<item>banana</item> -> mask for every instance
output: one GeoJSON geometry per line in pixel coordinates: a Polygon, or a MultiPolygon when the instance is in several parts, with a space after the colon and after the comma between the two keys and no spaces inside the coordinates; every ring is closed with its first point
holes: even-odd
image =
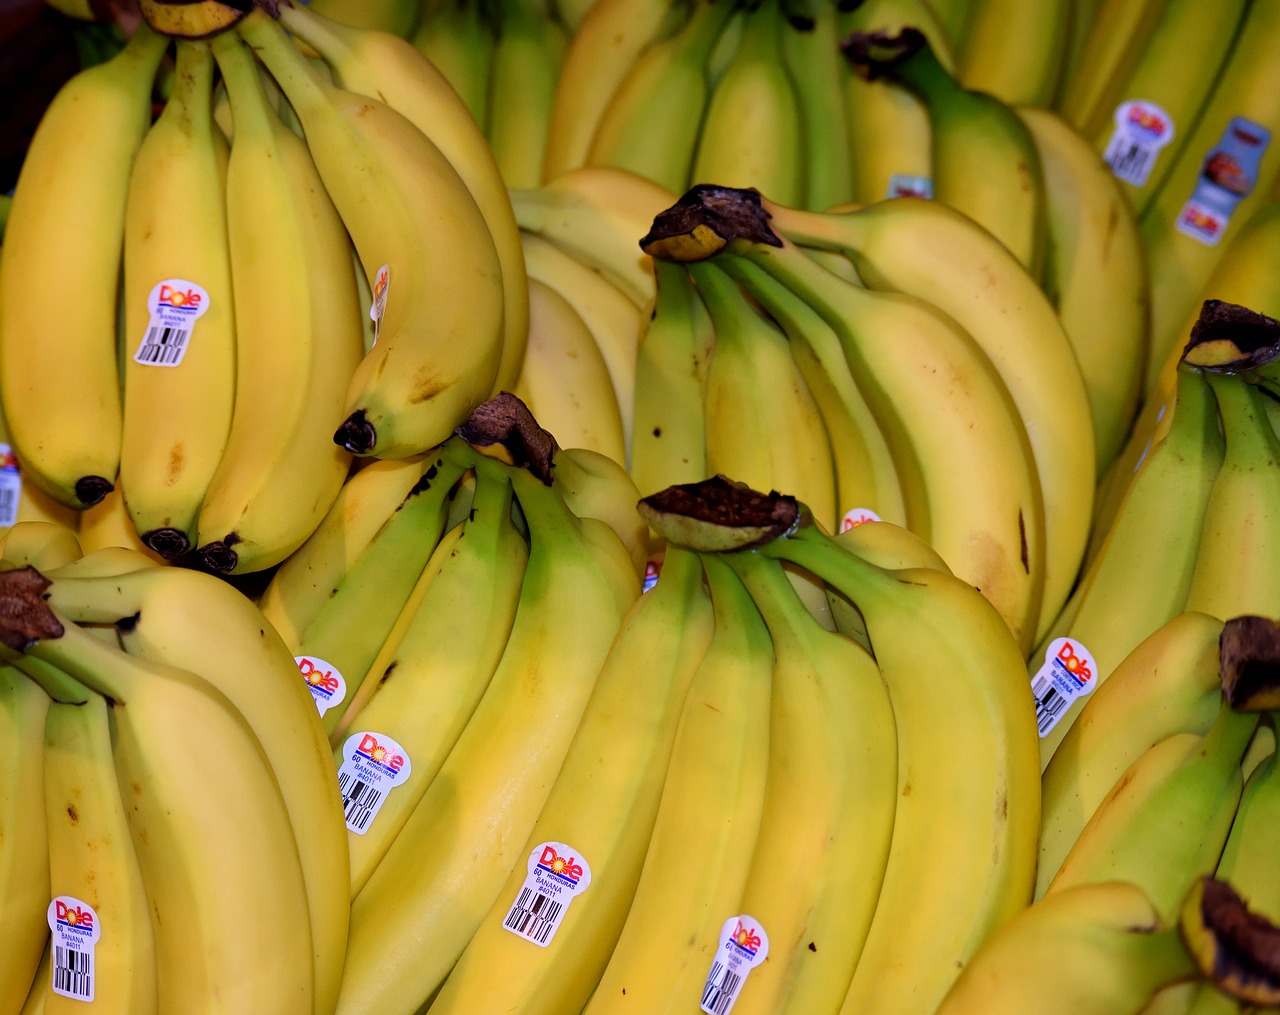
{"type": "Polygon", "coordinates": [[[966,23],[964,44],[958,51],[958,78],[967,89],[988,94],[1011,106],[1048,107],[1057,93],[1066,54],[1066,39],[1074,12],[1075,0],[1060,0],[1028,6],[1018,0],[977,0],[971,7],[966,23]]]}
{"type": "Polygon", "coordinates": [[[713,262],[696,262],[687,267],[714,324],[715,344],[707,372],[704,398],[707,468],[710,473],[726,475],[758,489],[789,491],[812,505],[817,517],[831,529],[838,528],[841,506],[837,505],[832,449],[821,414],[793,357],[785,335],[753,307],[745,292],[713,262]]]}
{"type": "Polygon", "coordinates": [[[88,1000],[96,1012],[141,1015],[157,1012],[155,948],[147,897],[114,765],[107,702],[97,694],[84,694],[82,702],[52,702],[46,718],[43,759],[51,889],[55,913],[54,966],[43,1010],[50,1015],[78,1012],[88,1000]],[[80,920],[89,914],[88,943],[80,920]]]}
{"type": "Polygon", "coordinates": [[[768,960],[752,971],[734,1008],[742,1015],[782,1012],[832,1012],[838,1010],[852,978],[876,905],[892,833],[898,787],[895,719],[886,688],[872,655],[847,637],[821,629],[808,614],[779,562],[751,553],[728,556],[767,622],[774,646],[768,773],[763,815],[739,909],[756,918],[770,935],[768,960]],[[804,873],[794,879],[783,874],[786,869],[804,873]]]}
{"type": "Polygon", "coordinates": [[[45,816],[43,769],[43,732],[50,701],[48,695],[12,665],[0,664],[0,834],[0,935],[7,944],[0,952],[0,1010],[16,1012],[26,997],[50,935],[46,913],[51,897],[47,827],[45,816]]]}
{"type": "Polygon", "coordinates": [[[1276,1007],[1280,1002],[1280,979],[1275,974],[1275,957],[1280,928],[1264,915],[1253,910],[1230,883],[1210,875],[1197,880],[1188,895],[1179,917],[1179,929],[1200,973],[1212,981],[1215,987],[1241,1004],[1228,1006],[1227,1011],[1254,1011],[1276,1007]]]}
{"type": "Polygon", "coordinates": [[[608,104],[630,75],[639,53],[663,33],[678,6],[676,0],[602,0],[592,5],[573,34],[564,55],[548,126],[542,180],[544,184],[586,164],[591,144],[608,104]]]}
{"type": "Polygon", "coordinates": [[[1224,624],[1206,613],[1182,612],[1143,640],[1123,659],[1105,684],[1090,693],[1076,721],[1043,771],[1040,845],[1036,897],[1040,897],[1097,806],[1135,760],[1157,743],[1178,734],[1205,735],[1217,714],[1221,695],[1219,638],[1224,624]]]}
{"type": "Polygon", "coordinates": [[[441,0],[422,3],[418,27],[409,38],[411,43],[447,81],[460,98],[481,131],[485,128],[488,105],[489,72],[494,44],[494,28],[483,4],[470,0],[441,0]]]}
{"type": "Polygon", "coordinates": [[[908,26],[895,35],[884,33],[855,33],[840,43],[847,60],[873,77],[883,75],[911,90],[923,102],[929,117],[932,142],[931,169],[933,198],[970,216],[997,237],[1037,279],[1041,273],[1045,235],[1045,199],[1042,169],[1032,136],[1010,106],[995,97],[963,86],[940,62],[924,32],[908,26]]]}
{"type": "Polygon", "coordinates": [[[52,961],[49,947],[45,948],[28,993],[18,1015],[43,1015],[52,975],[52,961]]]}
{"type": "Polygon", "coordinates": [[[1019,108],[1018,113],[1036,141],[1045,181],[1047,229],[1044,288],[1069,338],[1087,391],[1099,477],[1120,451],[1137,411],[1144,385],[1148,341],[1147,330],[1149,315],[1145,254],[1135,216],[1125,200],[1121,186],[1082,135],[1061,116],[1047,109],[1019,108]]]}
{"type": "Polygon", "coordinates": [[[730,258],[725,265],[726,271],[745,285],[786,334],[794,360],[819,409],[830,443],[836,482],[836,515],[830,530],[839,531],[857,512],[870,510],[880,519],[904,525],[906,513],[894,463],[880,426],[855,382],[836,332],[814,308],[755,264],[730,258]]]}
{"type": "Polygon", "coordinates": [[[715,615],[714,634],[685,697],[646,854],[625,923],[584,1014],[605,1015],[611,1012],[692,1010],[702,996],[724,921],[737,913],[761,819],[766,785],[772,655],[769,631],[740,580],[723,561],[703,559],[715,615]]]}
{"type": "Polygon", "coordinates": [[[784,29],[780,0],[762,0],[757,6],[743,11],[744,23],[740,40],[729,65],[712,86],[693,161],[691,182],[757,188],[785,204],[804,205],[807,197],[802,106],[781,54],[780,37],[784,29]]]}
{"type": "Polygon", "coordinates": [[[259,608],[291,647],[296,645],[303,631],[316,617],[348,571],[381,528],[433,465],[439,470],[439,456],[423,455],[401,460],[369,461],[352,473],[323,520],[306,542],[278,567],[259,600],[259,608]]]}
{"type": "Polygon", "coordinates": [[[782,56],[795,89],[803,126],[806,207],[821,210],[853,199],[855,192],[849,132],[849,116],[843,86],[848,72],[839,53],[838,15],[836,5],[828,0],[804,0],[799,9],[787,9],[780,42],[782,56]]]}
{"type": "Polygon", "coordinates": [[[134,155],[150,125],[152,82],[169,41],[143,25],[119,56],[74,75],[48,105],[25,153],[5,228],[0,265],[0,394],[11,442],[29,479],[58,502],[77,509],[99,502],[113,487],[118,470],[122,421],[115,340],[120,256],[125,217],[125,196],[134,155]]]}
{"type": "MultiPolygon", "coordinates": [[[[846,64],[843,87],[850,144],[854,186],[851,196],[858,202],[869,203],[906,193],[931,196],[932,144],[929,117],[920,99],[896,81],[858,73],[846,64]]],[[[949,71],[954,70],[954,49],[946,28],[925,0],[865,0],[850,11],[839,13],[839,36],[842,40],[855,32],[897,32],[910,25],[925,34],[940,63],[949,71]]]]}
{"type": "Polygon", "coordinates": [[[638,250],[636,243],[647,231],[656,215],[676,201],[676,194],[639,175],[611,167],[585,167],[567,173],[535,189],[511,190],[510,195],[517,221],[522,229],[542,236],[593,269],[624,291],[638,308],[645,309],[652,303],[655,290],[651,259],[638,250]]]}
{"type": "Polygon", "coordinates": [[[130,547],[118,546],[103,546],[87,552],[79,559],[62,567],[48,570],[45,574],[48,578],[114,576],[161,564],[154,557],[130,547]]]}
{"type": "MultiPolygon", "coordinates": [[[[278,786],[252,730],[226,698],[190,672],[140,659],[111,646],[69,621],[63,623],[39,597],[40,582],[19,571],[2,576],[7,592],[28,603],[27,624],[17,631],[7,622],[4,639],[111,700],[115,765],[150,907],[155,942],[158,1010],[191,1012],[234,1011],[297,1013],[314,1010],[312,956],[307,899],[294,836],[278,786]]],[[[154,573],[177,573],[177,569],[157,568],[154,573]]]]}
{"type": "Polygon", "coordinates": [[[624,467],[611,458],[583,448],[558,448],[553,450],[551,463],[553,483],[563,496],[571,511],[580,517],[595,518],[608,524],[616,533],[629,554],[638,578],[643,578],[649,557],[649,528],[636,512],[636,505],[641,495],[624,467]]]}
{"type": "Polygon", "coordinates": [[[1000,1015],[1031,1011],[1054,1013],[1106,1012],[1110,1015],[1138,1015],[1164,986],[1193,978],[1197,970],[1175,924],[1170,925],[1139,886],[1122,882],[1078,885],[1034,904],[996,932],[964,971],[937,1011],[939,1015],[1000,1015]]]}
{"type": "Polygon", "coordinates": [[[497,1009],[550,1015],[582,1009],[608,961],[627,915],[649,843],[685,697],[713,638],[712,604],[703,586],[702,565],[693,553],[669,547],[661,579],[629,612],[601,669],[596,688],[546,802],[526,841],[524,855],[541,857],[546,843],[566,843],[591,873],[582,897],[571,896],[550,922],[538,900],[519,902],[530,871],[518,863],[428,1010],[435,1015],[497,1009]],[[602,767],[598,760],[607,753],[610,763],[602,767]],[[529,913],[529,924],[517,922],[529,913]]]}
{"type": "Polygon", "coordinates": [[[1280,171],[1280,146],[1271,135],[1280,131],[1280,62],[1272,58],[1280,38],[1280,4],[1265,1],[1250,4],[1229,56],[1179,157],[1171,163],[1161,187],[1141,217],[1142,235],[1148,250],[1151,293],[1153,355],[1162,360],[1174,339],[1176,329],[1193,310],[1195,297],[1231,238],[1256,209],[1267,203],[1269,192],[1280,171]]]}
{"type": "MultiPolygon", "coordinates": [[[[1277,831],[1280,827],[1280,780],[1277,776],[1276,754],[1272,753],[1247,779],[1235,818],[1215,871],[1215,878],[1229,883],[1245,897],[1250,908],[1273,922],[1280,918],[1280,901],[1271,861],[1274,856],[1277,831]]],[[[1197,986],[1195,998],[1186,1010],[1192,1015],[1235,1014],[1243,1009],[1236,1000],[1223,994],[1207,982],[1197,986]]]]}
{"type": "Polygon", "coordinates": [[[899,292],[927,301],[957,322],[981,347],[1001,377],[1021,417],[1033,454],[1045,512],[1045,591],[1039,626],[1040,635],[1060,608],[1077,577],[1087,539],[1092,508],[1091,484],[1080,480],[1092,474],[1095,453],[1088,392],[1069,334],[1036,282],[1005,248],[963,215],[937,202],[904,198],[879,202],[845,214],[809,215],[762,198],[774,228],[799,245],[841,252],[852,261],[865,284],[876,291],[899,292]]]}
{"type": "Polygon", "coordinates": [[[313,660],[308,665],[318,680],[323,669],[328,686],[319,690],[336,689],[332,695],[317,698],[325,730],[332,734],[344,709],[335,707],[354,698],[379,651],[385,646],[391,629],[448,524],[448,517],[462,470],[438,451],[429,456],[419,480],[399,504],[388,510],[380,527],[331,588],[313,616],[299,628],[295,639],[281,632],[293,656],[313,660]]]}
{"type": "Polygon", "coordinates": [[[642,313],[623,292],[597,272],[548,241],[532,233],[522,233],[521,238],[528,277],[553,288],[567,301],[589,329],[604,359],[621,414],[626,446],[631,447],[634,412],[637,347],[644,320],[642,313]]]}
{"type": "MultiPolygon", "coordinates": [[[[1097,686],[1102,685],[1125,657],[1147,637],[1184,610],[1211,488],[1224,455],[1211,388],[1198,372],[1186,366],[1179,371],[1177,405],[1170,405],[1158,431],[1151,434],[1149,447],[1096,554],[1082,575],[1074,617],[1063,632],[1088,650],[1095,662],[1097,686]]],[[[1088,699],[1077,697],[1041,741],[1042,760],[1046,765],[1088,699]]]]}
{"type": "Polygon", "coordinates": [[[638,596],[640,583],[624,547],[610,527],[595,519],[576,519],[557,492],[526,467],[509,470],[516,497],[529,527],[531,546],[512,631],[486,692],[430,787],[351,906],[351,934],[338,1012],[412,1012],[435,993],[522,855],[517,854],[544,803],[622,617],[638,596]]]}
{"type": "Polygon", "coordinates": [[[211,117],[211,94],[215,65],[207,43],[183,40],[178,44],[174,90],[138,150],[129,180],[124,236],[123,428],[119,477],[128,513],[143,543],[166,559],[181,557],[197,545],[197,515],[227,442],[235,393],[236,333],[225,195],[227,143],[211,117]]]}
{"type": "Polygon", "coordinates": [[[62,567],[79,559],[84,555],[75,531],[53,522],[29,521],[17,523],[0,537],[0,560],[6,568],[14,568],[30,565],[42,571],[62,567]]]}
{"type": "MultiPolygon", "coordinates": [[[[222,696],[237,713],[237,720],[262,746],[257,753],[278,783],[283,811],[297,843],[293,850],[303,880],[305,909],[298,935],[306,944],[305,968],[318,1011],[332,1011],[344,955],[349,897],[346,886],[348,864],[340,798],[334,781],[330,750],[311,695],[289,651],[249,600],[222,580],[185,568],[148,568],[108,578],[58,578],[48,590],[49,603],[64,616],[85,623],[114,623],[129,658],[147,666],[167,667],[189,673],[207,684],[206,697],[222,696]]],[[[282,839],[275,848],[286,850],[282,839]]]]}
{"type": "Polygon", "coordinates": [[[675,33],[657,40],[638,55],[632,68],[609,101],[592,138],[585,164],[592,166],[614,166],[643,176],[677,193],[690,185],[694,156],[711,88],[710,55],[730,17],[735,15],[735,5],[714,0],[691,0],[688,18],[675,33]]]}
{"type": "Polygon", "coordinates": [[[836,277],[767,227],[763,211],[741,192],[710,189],[686,197],[703,205],[700,212],[685,203],[657,221],[642,245],[656,256],[705,257],[716,250],[754,262],[811,304],[838,334],[855,379],[881,423],[893,457],[906,508],[908,526],[928,540],[957,575],[980,589],[996,606],[1019,641],[1030,647],[1043,590],[1044,568],[1043,506],[1024,427],[998,374],[970,336],[929,304],[902,294],[870,292],[836,277]],[[721,218],[720,199],[738,214],[732,223],[721,218]],[[900,336],[893,344],[878,340],[885,332],[900,336]]]}
{"type": "Polygon", "coordinates": [[[1135,212],[1141,216],[1161,187],[1167,170],[1176,161],[1195,129],[1205,103],[1237,39],[1237,33],[1248,5],[1244,0],[1229,0],[1209,8],[1186,0],[1171,0],[1166,4],[1154,4],[1160,15],[1130,73],[1111,90],[1106,107],[1083,129],[1112,168],[1135,212]]]}
{"type": "Polygon", "coordinates": [[[453,530],[460,538],[440,542],[445,553],[434,555],[426,570],[432,575],[409,617],[393,651],[381,653],[334,731],[335,757],[340,772],[352,738],[371,730],[379,740],[389,736],[410,760],[410,771],[380,800],[367,825],[358,816],[369,811],[359,793],[345,788],[352,899],[360,893],[446,760],[479,703],[503,653],[513,623],[529,550],[511,520],[512,486],[500,465],[477,461],[478,485],[467,520],[453,530]]]}
{"type": "MultiPolygon", "coordinates": [[[[1280,616],[1280,577],[1274,564],[1280,551],[1271,538],[1280,522],[1280,439],[1272,428],[1264,403],[1268,398],[1243,374],[1205,372],[1215,396],[1225,440],[1225,455],[1209,496],[1185,608],[1205,612],[1224,620],[1246,614],[1280,616]]],[[[1188,351],[1186,361],[1194,364],[1198,348],[1188,351]]]]}
{"type": "Polygon", "coordinates": [[[1087,822],[1046,888],[1045,898],[1076,884],[1120,880],[1140,885],[1166,920],[1174,918],[1194,878],[1214,871],[1235,814],[1243,784],[1240,762],[1259,719],[1256,713],[1238,712],[1224,695],[1216,718],[1206,735],[1175,734],[1143,753],[1123,774],[1087,822]]]}
{"type": "Polygon", "coordinates": [[[199,510],[197,552],[202,567],[219,573],[240,574],[277,565],[302,544],[324,517],[349,472],[351,456],[331,441],[332,421],[340,418],[350,377],[364,353],[359,301],[347,236],[303,141],[293,134],[271,109],[253,55],[232,32],[217,37],[211,46],[228,88],[235,127],[227,171],[227,216],[236,335],[235,400],[226,446],[199,510]],[[274,238],[269,248],[260,243],[263,229],[274,238]]]}
{"type": "Polygon", "coordinates": [[[590,329],[567,300],[557,290],[533,278],[529,281],[530,325],[527,348],[522,368],[511,391],[526,403],[540,423],[563,445],[590,448],[626,466],[626,444],[623,419],[605,358],[590,329]]]}
{"type": "MultiPolygon", "coordinates": [[[[527,299],[521,240],[499,168],[478,121],[459,100],[466,90],[451,88],[446,68],[420,58],[412,46],[390,33],[352,28],[318,18],[303,6],[287,6],[280,9],[281,24],[321,54],[342,87],[381,99],[408,119],[434,143],[457,172],[475,200],[491,234],[500,263],[503,295],[502,350],[494,389],[509,387],[520,366],[528,324],[527,299]]],[[[475,3],[445,3],[459,18],[469,18],[480,6],[475,3]]],[[[476,61],[487,74],[488,57],[479,57],[476,61]]]]}
{"type": "Polygon", "coordinates": [[[548,15],[544,0],[498,0],[496,17],[498,28],[490,65],[486,133],[507,187],[536,187],[541,183],[548,128],[561,67],[569,40],[565,28],[548,15]]]}
{"type": "Polygon", "coordinates": [[[757,548],[756,552],[792,562],[816,576],[855,604],[863,616],[876,660],[887,687],[897,726],[897,806],[884,878],[867,938],[841,1011],[848,1012],[933,1012],[965,963],[992,931],[1029,902],[1033,888],[1040,791],[1031,693],[1019,649],[993,605],[964,581],[928,567],[886,571],[848,551],[820,528],[809,511],[788,496],[750,491],[714,478],[676,492],[675,504],[659,495],[641,501],[641,510],[669,539],[683,530],[690,544],[702,549],[757,548]],[[936,675],[947,673],[947,693],[939,693],[936,675]],[[936,750],[941,736],[952,746],[946,753],[936,750]]]}
{"type": "Polygon", "coordinates": [[[1174,0],[1101,0],[1091,21],[1083,23],[1084,35],[1074,67],[1064,82],[1056,107],[1066,120],[1091,138],[1095,124],[1111,113],[1120,97],[1121,84],[1132,72],[1165,9],[1174,0]]]}
{"type": "Polygon", "coordinates": [[[714,348],[714,331],[709,316],[683,264],[659,261],[654,263],[657,296],[636,348],[633,424],[628,468],[639,493],[646,496],[672,485],[695,482],[707,476],[703,399],[706,369],[714,348]]]}
{"type": "Polygon", "coordinates": [[[236,27],[276,79],[300,119],[318,171],[353,240],[365,272],[382,308],[378,342],[355,369],[335,441],[355,454],[402,458],[436,446],[491,392],[502,356],[504,303],[501,264],[484,217],[458,173],[436,145],[402,115],[381,101],[330,85],[311,68],[276,21],[257,10],[236,27]],[[375,205],[367,200],[371,191],[380,195],[375,205]]]}
{"type": "Polygon", "coordinates": [[[361,0],[357,3],[350,0],[311,0],[310,6],[319,14],[333,20],[359,27],[383,31],[402,37],[412,34],[418,21],[419,0],[361,0]]]}

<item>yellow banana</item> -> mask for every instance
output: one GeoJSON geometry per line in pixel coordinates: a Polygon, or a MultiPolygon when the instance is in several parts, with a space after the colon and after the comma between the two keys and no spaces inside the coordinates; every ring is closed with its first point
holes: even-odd
{"type": "Polygon", "coordinates": [[[4,229],[0,268],[0,397],[12,443],[31,481],[60,503],[79,509],[98,502],[113,488],[118,470],[122,422],[116,346],[120,261],[128,180],[134,156],[151,122],[152,82],[169,41],[143,25],[120,55],[71,77],[46,109],[26,151],[4,229]]]}
{"type": "Polygon", "coordinates": [[[226,445],[199,510],[197,550],[202,567],[229,575],[262,570],[280,563],[305,541],[327,512],[349,472],[351,456],[332,442],[332,421],[340,417],[350,376],[364,353],[359,301],[347,235],[303,141],[285,126],[271,108],[251,51],[233,34],[223,34],[211,44],[228,89],[235,127],[227,171],[227,216],[236,326],[235,401],[226,445]],[[264,229],[273,237],[269,248],[260,241],[264,229]]]}
{"type": "Polygon", "coordinates": [[[966,88],[990,94],[1012,106],[1047,107],[1056,95],[1066,54],[1066,38],[1074,12],[1074,0],[1060,0],[1032,5],[1015,0],[975,0],[967,17],[964,44],[958,51],[958,77],[966,88]]]}
{"type": "Polygon", "coordinates": [[[689,687],[675,733],[666,775],[634,896],[616,944],[584,1013],[695,1011],[717,951],[722,924],[737,913],[760,823],[765,792],[772,654],[768,629],[741,582],[722,560],[704,559],[715,617],[712,639],[689,687]]]}
{"type": "Polygon", "coordinates": [[[316,167],[352,238],[381,310],[379,338],[353,374],[335,441],[355,454],[403,458],[439,444],[492,390],[502,356],[504,300],[501,267],[492,235],[474,198],[441,149],[399,112],[377,99],[333,86],[313,71],[277,22],[257,10],[236,27],[276,79],[302,123],[316,167]],[[380,196],[375,204],[367,200],[371,190],[380,196]]]}
{"type": "Polygon", "coordinates": [[[148,901],[113,760],[108,707],[101,695],[85,693],[82,701],[51,703],[45,723],[44,779],[49,838],[49,857],[54,929],[52,974],[43,1010],[50,1015],[72,1015],[90,1001],[95,1012],[140,1015],[157,1012],[155,949],[148,901]],[[84,915],[90,915],[87,928],[80,922],[84,915]]]}
{"type": "Polygon", "coordinates": [[[518,863],[428,1010],[436,1015],[500,1008],[526,1015],[554,1015],[583,1008],[610,957],[627,916],[653,828],[684,699],[713,636],[712,605],[703,587],[702,567],[694,553],[669,547],[660,582],[628,614],[602,667],[597,686],[547,800],[525,844],[524,855],[542,860],[546,845],[565,843],[589,874],[581,895],[565,881],[538,879],[564,889],[540,904],[538,889],[521,897],[531,873],[518,863]],[[603,752],[611,759],[608,767],[598,764],[603,752]],[[491,976],[496,967],[505,970],[501,978],[491,976]]]}
{"type": "Polygon", "coordinates": [[[442,0],[422,3],[418,27],[409,38],[411,43],[445,79],[460,98],[481,131],[485,127],[488,105],[489,71],[494,43],[494,29],[482,3],[442,0]]]}
{"type": "Polygon", "coordinates": [[[43,571],[59,568],[74,562],[84,555],[75,531],[53,522],[30,521],[17,523],[0,537],[0,560],[8,569],[29,565],[43,571]]]}
{"type": "Polygon", "coordinates": [[[198,512],[227,442],[235,393],[236,335],[225,195],[227,143],[211,117],[211,93],[215,65],[207,43],[179,41],[174,91],[140,147],[130,176],[124,235],[124,392],[120,476],[126,509],[143,543],[166,559],[178,558],[196,547],[198,512]]]}

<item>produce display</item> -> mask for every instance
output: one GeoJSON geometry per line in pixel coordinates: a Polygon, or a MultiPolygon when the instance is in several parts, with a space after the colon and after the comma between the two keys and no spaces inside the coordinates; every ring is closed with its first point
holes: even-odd
{"type": "Polygon", "coordinates": [[[118,1012],[128,1015],[612,1015],[1226,1014],[1280,1009],[1280,0],[752,0],[30,0],[23,15],[65,41],[81,65],[13,123],[34,122],[0,215],[0,1015],[118,1012]]]}

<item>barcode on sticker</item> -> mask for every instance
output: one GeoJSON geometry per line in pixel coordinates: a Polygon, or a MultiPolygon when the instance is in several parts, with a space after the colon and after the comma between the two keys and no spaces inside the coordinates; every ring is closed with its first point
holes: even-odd
{"type": "Polygon", "coordinates": [[[549,897],[526,886],[521,889],[514,904],[504,920],[504,926],[509,930],[541,946],[545,946],[559,923],[559,918],[565,907],[562,903],[552,901],[549,897]]]}
{"type": "Polygon", "coordinates": [[[78,1000],[89,1001],[93,1000],[93,954],[61,946],[55,946],[53,950],[53,963],[52,986],[55,993],[78,1000]]]}
{"type": "Polygon", "coordinates": [[[713,965],[704,989],[701,1005],[702,1010],[713,1015],[725,1015],[732,1007],[744,978],[733,973],[726,964],[716,961],[713,965]]]}
{"type": "Polygon", "coordinates": [[[19,492],[20,488],[17,484],[9,485],[0,480],[0,528],[12,527],[17,521],[19,492]]]}
{"type": "Polygon", "coordinates": [[[591,878],[590,867],[571,846],[561,842],[548,841],[535,846],[528,856],[526,877],[503,921],[504,928],[540,947],[547,947],[556,933],[573,898],[587,888],[591,878]]]}
{"type": "Polygon", "coordinates": [[[156,326],[148,329],[147,335],[134,357],[137,362],[153,365],[166,366],[174,366],[180,362],[190,335],[190,329],[181,329],[165,326],[156,326]]]}
{"type": "Polygon", "coordinates": [[[363,731],[348,736],[343,746],[343,759],[338,772],[339,788],[348,829],[357,834],[364,834],[376,816],[388,793],[408,779],[412,768],[408,755],[396,741],[382,733],[363,731]]]}
{"type": "Polygon", "coordinates": [[[1139,142],[1129,137],[1115,135],[1104,154],[1104,160],[1110,167],[1116,177],[1137,187],[1143,186],[1147,181],[1159,149],[1139,142]]]}
{"type": "Polygon", "coordinates": [[[1040,677],[1031,685],[1036,705],[1036,718],[1039,735],[1043,738],[1056,722],[1059,716],[1069,703],[1069,699],[1060,694],[1047,677],[1040,677]]]}
{"type": "Polygon", "coordinates": [[[339,787],[347,826],[353,831],[363,834],[381,806],[384,794],[375,787],[360,780],[348,773],[344,773],[339,776],[339,787]]]}
{"type": "Polygon", "coordinates": [[[1090,693],[1095,686],[1096,663],[1087,649],[1078,642],[1064,637],[1059,637],[1051,642],[1046,650],[1043,664],[1031,677],[1031,689],[1034,701],[1038,734],[1042,739],[1051,731],[1076,699],[1090,693]]]}

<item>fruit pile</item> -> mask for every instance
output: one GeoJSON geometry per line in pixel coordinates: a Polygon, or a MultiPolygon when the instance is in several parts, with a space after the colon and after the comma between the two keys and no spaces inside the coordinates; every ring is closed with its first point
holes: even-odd
{"type": "MultiPolygon", "coordinates": [[[[0,1012],[527,1013],[1212,1013],[1280,1009],[1280,141],[1280,1],[759,0],[311,0],[137,0],[95,25],[84,63],[43,112],[4,215],[0,286],[0,1012]]],[[[103,6],[50,0],[59,10],[91,19],[103,6]]]]}

